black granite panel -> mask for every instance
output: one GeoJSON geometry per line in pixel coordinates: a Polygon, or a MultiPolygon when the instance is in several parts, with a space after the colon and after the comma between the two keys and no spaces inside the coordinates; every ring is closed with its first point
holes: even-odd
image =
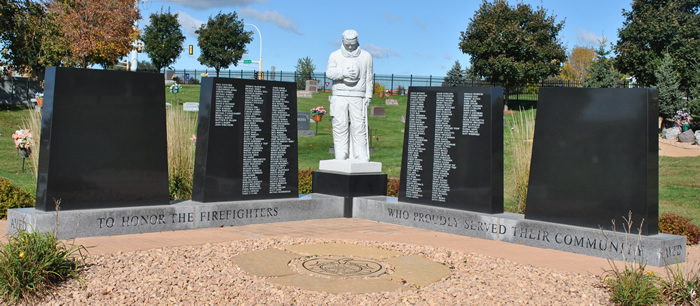
{"type": "Polygon", "coordinates": [[[200,93],[200,104],[193,189],[193,200],[204,202],[298,197],[297,116],[296,84],[291,82],[281,82],[218,78],[203,78],[200,93]]]}
{"type": "Polygon", "coordinates": [[[399,201],[486,213],[503,213],[503,88],[443,87],[410,87],[409,92],[399,195],[399,201]]]}
{"type": "Polygon", "coordinates": [[[595,228],[601,226],[608,229],[612,226],[611,220],[615,218],[618,232],[623,230],[623,217],[632,211],[633,233],[637,233],[640,223],[644,220],[642,231],[645,235],[657,234],[658,227],[658,91],[654,89],[595,89],[573,88],[541,88],[539,96],[526,212],[525,218],[595,228]]]}
{"type": "Polygon", "coordinates": [[[164,85],[162,74],[49,67],[46,72],[45,92],[37,189],[37,209],[44,211],[55,211],[55,200],[61,200],[60,210],[66,210],[155,205],[169,204],[164,85]]]}

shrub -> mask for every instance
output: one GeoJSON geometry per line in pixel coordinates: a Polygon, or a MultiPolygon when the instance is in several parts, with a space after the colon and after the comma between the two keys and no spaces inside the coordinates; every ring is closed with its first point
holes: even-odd
{"type": "Polygon", "coordinates": [[[194,78],[190,78],[188,84],[195,85],[200,84],[200,81],[198,79],[194,78]]]}
{"type": "Polygon", "coordinates": [[[682,235],[687,237],[687,245],[693,245],[697,244],[700,239],[700,229],[695,225],[690,223],[691,219],[670,213],[663,213],[659,219],[659,231],[670,234],[678,235],[682,235]]]}
{"type": "Polygon", "coordinates": [[[8,243],[0,246],[0,293],[4,301],[14,303],[22,301],[35,301],[46,294],[55,284],[68,278],[78,276],[77,270],[84,265],[85,255],[81,252],[86,249],[82,246],[66,246],[63,242],[59,241],[50,233],[30,233],[23,231],[19,231],[13,235],[9,237],[8,243]]]}
{"type": "Polygon", "coordinates": [[[14,184],[7,178],[0,177],[0,219],[6,219],[7,215],[7,210],[11,208],[15,208],[34,207],[36,202],[34,195],[14,184]]]}
{"type": "Polygon", "coordinates": [[[301,194],[309,194],[313,192],[313,179],[312,174],[314,170],[315,169],[308,169],[304,170],[299,170],[298,173],[298,181],[299,179],[298,187],[298,193],[301,194]]]}
{"type": "Polygon", "coordinates": [[[529,182],[530,164],[532,153],[532,140],[534,136],[535,114],[531,110],[528,114],[521,109],[518,113],[511,116],[508,123],[512,127],[509,130],[512,143],[509,149],[512,150],[512,155],[514,159],[514,163],[513,167],[514,173],[514,187],[513,196],[516,206],[516,213],[525,213],[528,187],[529,182]]]}
{"type": "Polygon", "coordinates": [[[399,179],[391,179],[388,181],[387,188],[387,196],[396,197],[399,195],[400,181],[399,179]]]}

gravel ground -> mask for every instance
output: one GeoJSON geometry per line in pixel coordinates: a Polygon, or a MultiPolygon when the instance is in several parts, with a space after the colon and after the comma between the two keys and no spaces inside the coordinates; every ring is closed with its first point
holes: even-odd
{"type": "Polygon", "coordinates": [[[600,276],[578,274],[520,264],[508,260],[429,247],[398,243],[385,243],[361,241],[309,239],[266,239],[246,240],[193,246],[166,248],[135,252],[122,252],[88,258],[88,265],[82,273],[83,284],[73,279],[61,285],[53,295],[47,297],[42,303],[52,305],[88,304],[92,305],[137,304],[187,305],[218,304],[319,304],[374,305],[420,304],[437,305],[472,304],[566,304],[570,305],[609,304],[606,290],[600,287],[600,276]],[[406,286],[398,291],[366,294],[336,294],[304,290],[294,287],[281,286],[266,281],[264,277],[252,276],[232,263],[231,259],[234,255],[290,244],[324,243],[323,242],[349,243],[402,252],[408,255],[421,255],[453,268],[449,277],[424,287],[406,286]]]}

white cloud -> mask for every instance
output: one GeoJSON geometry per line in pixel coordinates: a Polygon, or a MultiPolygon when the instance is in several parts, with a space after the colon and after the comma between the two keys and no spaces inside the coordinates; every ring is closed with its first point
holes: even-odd
{"type": "Polygon", "coordinates": [[[415,51],[414,50],[413,54],[420,57],[424,57],[428,59],[436,59],[436,57],[434,55],[430,54],[425,54],[415,51]]]}
{"type": "Polygon", "coordinates": [[[390,23],[394,23],[401,20],[403,18],[399,15],[393,15],[387,12],[385,12],[384,15],[385,19],[390,23]]]}
{"type": "Polygon", "coordinates": [[[603,37],[595,34],[591,32],[589,32],[582,28],[578,28],[577,31],[577,40],[579,44],[597,45],[602,41],[603,37]]]}
{"type": "Polygon", "coordinates": [[[182,27],[185,31],[187,35],[191,35],[191,37],[197,37],[194,31],[198,29],[205,22],[197,19],[186,13],[187,12],[177,11],[178,16],[178,20],[182,27]]]}
{"type": "Polygon", "coordinates": [[[268,3],[268,0],[196,0],[192,1],[172,0],[164,0],[164,2],[167,2],[185,6],[198,10],[207,10],[219,8],[234,7],[240,6],[244,7],[254,3],[268,3]]]}
{"type": "Polygon", "coordinates": [[[264,13],[251,8],[245,8],[238,11],[242,16],[251,18],[259,21],[272,23],[285,30],[301,35],[298,31],[298,23],[284,16],[276,11],[265,10],[264,13]]]}
{"type": "Polygon", "coordinates": [[[444,57],[446,58],[444,59],[451,60],[452,58],[452,57],[449,53],[445,53],[444,57]]]}
{"type": "Polygon", "coordinates": [[[374,58],[386,58],[390,56],[400,56],[399,52],[391,49],[390,48],[380,47],[370,43],[366,43],[368,44],[361,45],[361,48],[366,51],[370,53],[374,58]]]}
{"type": "Polygon", "coordinates": [[[420,28],[422,29],[426,29],[427,28],[427,24],[423,22],[416,16],[414,16],[413,19],[414,24],[420,28]]]}

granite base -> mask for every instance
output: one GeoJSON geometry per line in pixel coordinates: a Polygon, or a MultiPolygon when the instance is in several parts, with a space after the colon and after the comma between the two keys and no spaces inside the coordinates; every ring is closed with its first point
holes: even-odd
{"type": "MultiPolygon", "coordinates": [[[[383,196],[354,198],[352,217],[361,219],[406,226],[484,239],[494,240],[530,246],[557,250],[616,260],[642,263],[654,266],[661,266],[685,261],[686,247],[686,237],[666,234],[646,235],[627,234],[607,230],[588,228],[524,219],[523,215],[510,213],[492,214],[485,214],[411,203],[400,202],[395,198],[383,196]]],[[[611,225],[600,225],[609,229],[611,225]]]]}
{"type": "Polygon", "coordinates": [[[57,232],[58,239],[105,236],[217,227],[332,218],[342,217],[344,212],[344,198],[340,197],[320,194],[311,194],[299,198],[245,201],[204,203],[192,201],[186,201],[170,205],[105,209],[76,210],[55,212],[46,212],[30,208],[8,209],[8,234],[12,234],[19,230],[42,232],[57,232]]]}
{"type": "Polygon", "coordinates": [[[344,197],[344,212],[343,216],[348,218],[352,217],[353,205],[353,198],[365,196],[386,195],[387,184],[388,180],[387,174],[377,173],[369,173],[351,174],[322,171],[313,171],[313,192],[318,193],[344,197]]]}

